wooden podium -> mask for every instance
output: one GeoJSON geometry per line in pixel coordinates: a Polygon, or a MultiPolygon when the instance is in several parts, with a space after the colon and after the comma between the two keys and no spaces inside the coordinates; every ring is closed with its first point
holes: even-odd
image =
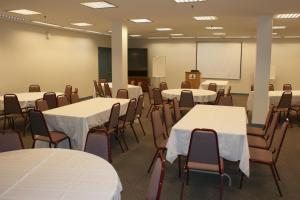
{"type": "Polygon", "coordinates": [[[201,73],[198,71],[192,71],[190,72],[185,72],[185,80],[190,82],[192,89],[199,89],[201,78],[201,73]]]}

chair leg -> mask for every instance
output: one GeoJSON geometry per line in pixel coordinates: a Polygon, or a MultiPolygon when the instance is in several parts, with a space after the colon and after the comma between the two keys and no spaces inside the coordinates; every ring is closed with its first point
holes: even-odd
{"type": "Polygon", "coordinates": [[[36,140],[33,140],[32,148],[35,148],[35,144],[36,140]]]}
{"type": "Polygon", "coordinates": [[[150,172],[156,158],[158,156],[159,150],[157,149],[154,156],[148,169],[147,172],[148,174],[150,172]]]}
{"type": "Polygon", "coordinates": [[[122,145],[118,135],[118,131],[117,129],[115,136],[115,137],[119,144],[121,148],[123,153],[125,152],[125,151],[122,145]]]}
{"type": "Polygon", "coordinates": [[[222,200],[223,195],[224,181],[224,176],[222,173],[220,176],[220,200],[222,200]]]}
{"type": "Polygon", "coordinates": [[[130,125],[135,137],[137,143],[139,143],[139,140],[137,136],[134,128],[132,122],[130,125]]]}
{"type": "Polygon", "coordinates": [[[244,177],[244,173],[242,172],[241,172],[240,185],[240,189],[242,189],[242,185],[244,177]]]}
{"type": "Polygon", "coordinates": [[[147,116],[147,119],[149,115],[151,110],[152,110],[153,104],[150,104],[149,110],[148,110],[146,118],[147,116]]]}
{"type": "Polygon", "coordinates": [[[181,177],[181,155],[178,155],[178,176],[181,177]]]}
{"type": "Polygon", "coordinates": [[[281,181],[277,168],[275,162],[274,165],[273,164],[276,174],[276,175],[279,181],[281,181]]]}
{"type": "Polygon", "coordinates": [[[271,165],[270,166],[274,180],[276,184],[278,191],[281,197],[283,196],[278,182],[276,175],[276,173],[273,166],[275,166],[273,164],[271,165]]]}
{"type": "Polygon", "coordinates": [[[72,149],[71,141],[69,137],[67,138],[69,143],[69,148],[72,149]]]}
{"type": "Polygon", "coordinates": [[[6,126],[6,122],[7,118],[5,115],[4,117],[3,130],[5,130],[6,126]]]}
{"type": "Polygon", "coordinates": [[[186,176],[186,185],[190,184],[189,183],[189,172],[190,174],[189,169],[187,169],[186,176]]]}
{"type": "Polygon", "coordinates": [[[27,117],[25,117],[24,120],[23,134],[25,137],[26,133],[26,129],[27,121],[27,117]]]}
{"type": "Polygon", "coordinates": [[[142,124],[140,118],[138,118],[139,123],[141,127],[142,131],[145,137],[146,134],[142,124]]]}
{"type": "Polygon", "coordinates": [[[49,148],[51,148],[51,142],[49,142],[49,148]]]}
{"type": "Polygon", "coordinates": [[[183,172],[182,181],[181,187],[180,200],[184,199],[183,198],[184,187],[186,176],[185,178],[186,174],[186,173],[183,172]]]}
{"type": "Polygon", "coordinates": [[[127,150],[129,150],[127,143],[125,139],[124,133],[125,135],[125,131],[124,128],[125,130],[124,126],[123,129],[122,129],[120,134],[123,141],[127,150]]]}

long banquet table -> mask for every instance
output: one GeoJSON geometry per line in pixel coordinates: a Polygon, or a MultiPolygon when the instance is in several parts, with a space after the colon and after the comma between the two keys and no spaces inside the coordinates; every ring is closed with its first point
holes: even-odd
{"type": "Polygon", "coordinates": [[[93,200],[99,199],[114,200],[120,200],[121,196],[122,186],[118,175],[112,165],[105,160],[97,156],[80,151],[72,150],[48,148],[49,149],[30,149],[13,151],[0,153],[0,199],[21,200],[19,199],[34,200],[48,200],[52,199],[59,200],[80,200],[84,199],[93,200]]]}
{"type": "Polygon", "coordinates": [[[249,152],[246,127],[247,121],[246,111],[244,107],[221,106],[201,105],[197,105],[192,109],[179,121],[173,126],[167,143],[167,152],[166,159],[172,163],[176,159],[178,155],[187,155],[192,130],[196,128],[206,128],[213,129],[217,132],[218,136],[220,156],[231,161],[240,161],[239,168],[249,177],[249,152]]]}
{"type": "Polygon", "coordinates": [[[200,89],[167,89],[169,90],[164,90],[161,92],[163,97],[170,99],[172,99],[176,97],[179,101],[180,98],[181,92],[183,90],[188,90],[192,91],[194,100],[196,102],[202,103],[214,101],[216,97],[216,92],[208,90],[200,89]]]}
{"type": "MultiPolygon", "coordinates": [[[[129,100],[127,99],[107,98],[103,98],[99,97],[61,107],[49,110],[43,112],[46,122],[48,126],[49,130],[53,130],[65,132],[71,139],[72,147],[74,149],[83,150],[87,134],[90,128],[102,125],[109,120],[111,108],[114,103],[120,103],[121,107],[120,111],[120,115],[125,114],[129,100]]],[[[36,147],[40,147],[47,146],[44,142],[37,141],[36,147]]],[[[66,144],[62,142],[62,147],[67,146],[66,144]]]]}

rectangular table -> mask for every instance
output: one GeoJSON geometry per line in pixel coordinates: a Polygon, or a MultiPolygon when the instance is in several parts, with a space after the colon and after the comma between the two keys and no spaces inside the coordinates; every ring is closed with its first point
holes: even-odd
{"type": "Polygon", "coordinates": [[[229,86],[228,83],[228,81],[218,80],[205,80],[205,81],[201,83],[200,88],[204,89],[208,89],[208,85],[211,83],[216,83],[217,87],[217,91],[221,89],[224,89],[225,93],[226,93],[229,86]]]}
{"type": "MultiPolygon", "coordinates": [[[[48,126],[49,130],[53,130],[65,132],[71,139],[72,147],[74,149],[83,150],[87,134],[90,128],[102,125],[109,120],[112,105],[115,103],[121,103],[120,115],[126,114],[127,107],[129,100],[127,99],[107,98],[103,98],[99,97],[88,100],[53,109],[49,110],[43,112],[46,122],[48,126]]],[[[36,147],[45,146],[41,142],[40,143],[36,143],[36,147]]],[[[61,144],[64,146],[66,144],[61,144]]]]}
{"type": "Polygon", "coordinates": [[[182,119],[173,126],[167,143],[167,154],[166,159],[171,162],[172,162],[176,159],[178,155],[187,155],[192,130],[196,128],[206,128],[213,129],[217,132],[218,136],[220,156],[226,160],[235,161],[240,161],[239,168],[249,177],[249,151],[247,137],[247,132],[246,128],[247,120],[246,112],[244,107],[219,106],[203,105],[196,105],[193,109],[188,112],[182,119]]]}
{"type": "MultiPolygon", "coordinates": [[[[269,105],[273,105],[277,106],[284,91],[269,91],[269,105]]],[[[296,105],[294,104],[300,105],[300,90],[292,90],[292,105],[296,105]]],[[[253,109],[253,103],[254,93],[252,90],[249,94],[247,101],[247,109],[248,111],[252,111],[253,109]]]]}

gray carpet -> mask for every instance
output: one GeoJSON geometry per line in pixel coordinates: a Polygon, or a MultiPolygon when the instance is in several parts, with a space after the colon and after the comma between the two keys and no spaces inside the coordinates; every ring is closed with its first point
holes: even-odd
{"type": "MultiPolygon", "coordinates": [[[[269,167],[256,164],[251,164],[251,177],[245,179],[242,190],[239,189],[240,172],[237,163],[225,161],[225,172],[231,176],[232,180],[232,186],[228,187],[228,180],[224,181],[226,186],[224,190],[223,199],[247,199],[251,200],[260,199],[300,199],[299,191],[300,175],[300,129],[298,124],[294,124],[293,128],[289,128],[287,135],[277,166],[282,179],[280,183],[284,197],[280,198],[269,167]]],[[[152,132],[150,120],[143,117],[142,121],[146,131],[146,136],[143,136],[140,128],[137,123],[135,126],[141,143],[137,144],[130,130],[126,131],[126,138],[130,149],[126,153],[122,153],[118,143],[112,139],[112,150],[113,164],[119,175],[123,186],[122,199],[127,200],[140,200],[145,199],[149,178],[150,176],[146,172],[155,151],[152,136],[152,132]]],[[[184,194],[184,199],[194,200],[203,199],[219,199],[219,190],[218,186],[219,182],[218,176],[192,172],[190,175],[190,181],[189,185],[185,187],[184,194]]],[[[166,172],[161,199],[166,200],[174,200],[179,199],[180,193],[181,181],[178,177],[178,173],[177,162],[171,164],[166,161],[166,172]]],[[[239,95],[234,95],[234,104],[238,106],[245,106],[247,96],[239,95]]],[[[32,143],[30,133],[27,133],[27,136],[23,138],[26,147],[30,148],[32,143]]],[[[146,96],[145,108],[144,115],[148,108],[148,100],[146,96]]]]}

